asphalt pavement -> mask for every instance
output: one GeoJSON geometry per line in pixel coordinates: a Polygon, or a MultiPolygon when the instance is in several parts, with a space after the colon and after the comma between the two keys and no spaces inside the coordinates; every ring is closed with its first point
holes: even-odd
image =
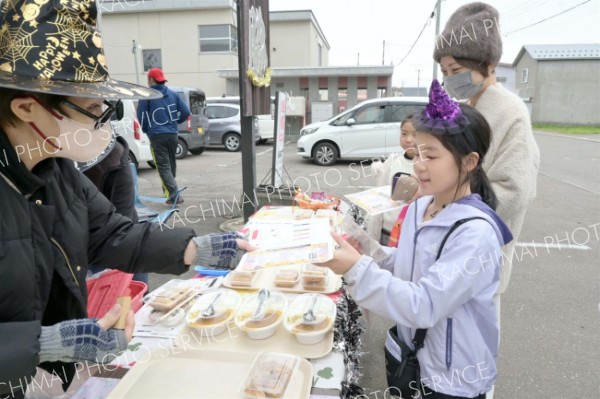
{"type": "MultiPolygon", "coordinates": [[[[518,242],[510,285],[502,300],[501,346],[498,362],[499,371],[495,399],[543,398],[548,399],[594,399],[600,396],[600,135],[565,135],[535,132],[542,158],[536,199],[528,209],[524,227],[518,242]]],[[[177,183],[188,188],[182,193],[185,201],[176,217],[165,228],[184,226],[193,227],[199,235],[218,231],[221,224],[242,214],[241,154],[218,149],[208,149],[205,153],[178,161],[177,183]]],[[[338,196],[367,189],[373,184],[367,162],[340,162],[332,167],[321,167],[297,156],[295,143],[287,143],[285,150],[285,168],[293,180],[305,191],[324,191],[338,196]]],[[[364,337],[363,377],[361,382],[369,398],[383,398],[386,387],[383,354],[384,333],[391,322],[373,315],[368,316],[368,333],[364,337]]],[[[140,195],[161,195],[161,189],[157,172],[143,165],[139,172],[140,195]]],[[[258,183],[269,173],[272,162],[271,145],[256,146],[256,166],[258,183]]],[[[150,287],[155,288],[175,276],[151,274],[150,287]]],[[[276,192],[271,198],[274,205],[280,197],[276,192]]],[[[289,194],[282,191],[281,198],[285,199],[289,194]]]]}

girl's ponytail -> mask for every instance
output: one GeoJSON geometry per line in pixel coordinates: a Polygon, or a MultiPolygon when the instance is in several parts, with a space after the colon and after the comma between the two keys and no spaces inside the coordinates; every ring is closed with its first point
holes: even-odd
{"type": "Polygon", "coordinates": [[[491,208],[495,210],[497,206],[497,197],[485,172],[483,169],[481,162],[480,162],[471,173],[470,186],[472,193],[476,193],[480,195],[483,201],[491,208]]]}

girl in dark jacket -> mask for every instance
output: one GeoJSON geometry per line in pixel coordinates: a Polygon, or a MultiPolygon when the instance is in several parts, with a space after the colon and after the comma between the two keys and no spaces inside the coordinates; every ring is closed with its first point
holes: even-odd
{"type": "Polygon", "coordinates": [[[66,388],[75,374],[74,362],[103,363],[124,349],[132,334],[134,319],[130,312],[125,330],[112,329],[120,314],[118,304],[99,320],[87,318],[86,309],[87,296],[85,278],[89,264],[132,272],[183,273],[193,264],[234,265],[242,252],[250,247],[234,235],[214,235],[196,238],[192,229],[162,229],[153,223],[137,224],[115,212],[115,208],[75,166],[73,161],[86,162],[97,157],[111,141],[112,135],[108,121],[117,104],[106,100],[150,98],[160,94],[150,89],[109,79],[102,47],[102,40],[96,29],[97,8],[94,2],[55,0],[46,1],[14,0],[1,2],[0,15],[0,43],[0,64],[0,398],[21,398],[38,365],[60,377],[66,388]]]}

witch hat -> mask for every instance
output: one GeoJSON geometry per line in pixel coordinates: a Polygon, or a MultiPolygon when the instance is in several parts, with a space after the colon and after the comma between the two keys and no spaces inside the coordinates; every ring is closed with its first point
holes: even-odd
{"type": "Polygon", "coordinates": [[[146,87],[110,79],[103,49],[102,39],[96,27],[98,12],[95,0],[4,0],[0,9],[0,87],[68,96],[114,99],[149,99],[163,96],[158,92],[146,87]]]}

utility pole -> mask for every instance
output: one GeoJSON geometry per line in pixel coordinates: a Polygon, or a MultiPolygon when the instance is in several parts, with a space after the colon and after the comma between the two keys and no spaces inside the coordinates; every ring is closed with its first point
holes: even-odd
{"type": "Polygon", "coordinates": [[[357,66],[361,65],[360,64],[360,54],[358,51],[357,56],[357,66]]]}
{"type": "Polygon", "coordinates": [[[385,62],[385,40],[383,40],[383,44],[382,59],[382,65],[385,65],[384,60],[385,62]]]}
{"type": "MultiPolygon", "coordinates": [[[[436,44],[435,44],[437,47],[437,39],[439,35],[440,31],[440,24],[441,4],[441,0],[437,0],[436,5],[435,13],[436,19],[436,24],[435,39],[434,39],[436,44]]],[[[433,62],[433,79],[437,79],[438,75],[438,70],[439,68],[435,60],[433,62]]]]}
{"type": "Polygon", "coordinates": [[[423,70],[421,69],[417,69],[418,77],[417,94],[418,97],[420,94],[420,72],[423,70]]]}

